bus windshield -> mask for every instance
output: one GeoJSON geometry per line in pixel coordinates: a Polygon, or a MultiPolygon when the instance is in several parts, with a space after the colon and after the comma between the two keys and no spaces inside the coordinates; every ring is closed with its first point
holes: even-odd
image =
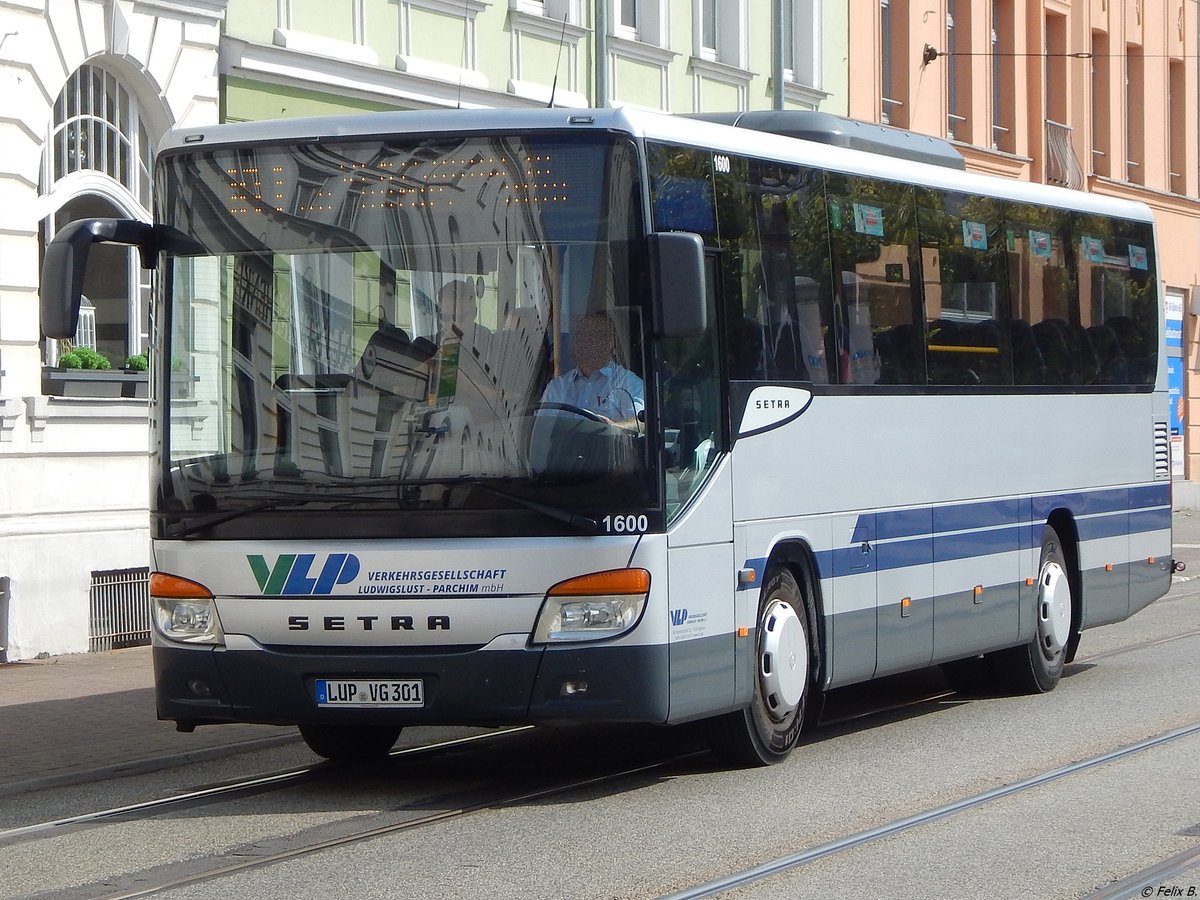
{"type": "Polygon", "coordinates": [[[159,163],[159,194],[168,244],[160,311],[161,402],[157,414],[165,447],[156,495],[159,536],[316,536],[313,521],[341,515],[337,533],[349,536],[553,533],[587,528],[607,514],[652,511],[659,503],[645,436],[647,314],[642,254],[637,158],[631,143],[592,136],[468,136],[313,142],[224,148],[168,156],[159,163]]]}

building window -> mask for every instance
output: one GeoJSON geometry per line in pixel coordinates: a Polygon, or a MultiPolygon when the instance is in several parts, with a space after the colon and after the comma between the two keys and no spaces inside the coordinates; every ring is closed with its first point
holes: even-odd
{"type": "Polygon", "coordinates": [[[1143,49],[1139,46],[1130,44],[1126,48],[1126,124],[1127,146],[1126,157],[1127,181],[1138,184],[1145,184],[1144,150],[1144,106],[1145,102],[1143,49]]]}
{"type": "Polygon", "coordinates": [[[108,176],[131,192],[141,205],[148,206],[152,147],[139,118],[137,107],[129,92],[113,74],[86,64],[72,75],[56,101],[51,139],[52,184],[75,172],[92,171],[108,176]]]}
{"type": "Polygon", "coordinates": [[[1187,154],[1186,112],[1187,106],[1185,63],[1180,60],[1170,60],[1169,65],[1169,114],[1167,133],[1169,137],[1169,190],[1174,193],[1187,194],[1187,154]]]}
{"type": "MultiPolygon", "coordinates": [[[[45,242],[60,228],[75,219],[111,217],[150,220],[152,140],[141,118],[135,97],[115,75],[97,66],[84,65],[70,76],[54,104],[53,121],[43,157],[42,195],[50,198],[54,211],[41,222],[45,242]]],[[[126,357],[143,352],[148,344],[150,273],[141,269],[133,249],[122,245],[99,244],[92,248],[83,292],[91,306],[90,315],[80,318],[84,326],[77,335],[77,343],[99,352],[116,368],[124,364],[126,357]]],[[[56,342],[47,342],[46,362],[56,363],[61,349],[56,342]]]]}
{"type": "Polygon", "coordinates": [[[579,0],[509,0],[509,8],[516,12],[545,17],[560,23],[565,22],[570,25],[580,23],[579,0]]]}
{"type": "Polygon", "coordinates": [[[1067,98],[1068,73],[1067,66],[1067,25],[1065,16],[1047,14],[1045,28],[1046,55],[1044,59],[1045,91],[1045,108],[1046,117],[1063,125],[1068,125],[1067,98]]]}
{"type": "Polygon", "coordinates": [[[664,0],[611,0],[613,7],[612,17],[613,31],[616,36],[660,47],[666,46],[666,18],[664,0]]]}
{"type": "Polygon", "coordinates": [[[715,57],[718,45],[717,40],[717,0],[701,0],[700,5],[701,39],[701,46],[703,50],[708,51],[715,57]]]}
{"type": "Polygon", "coordinates": [[[908,87],[907,66],[908,52],[908,17],[907,0],[880,0],[881,74],[881,122],[906,128],[908,121],[904,100],[908,87]]]}
{"type": "Polygon", "coordinates": [[[814,88],[821,88],[821,0],[781,0],[783,31],[783,64],[785,80],[814,88]]]}
{"type": "Polygon", "coordinates": [[[638,23],[637,10],[638,3],[637,0],[618,0],[618,10],[617,23],[619,27],[631,30],[636,32],[638,23]]]}
{"type": "Polygon", "coordinates": [[[1093,31],[1091,68],[1092,88],[1091,106],[1092,114],[1092,172],[1102,176],[1111,176],[1111,123],[1109,115],[1110,108],[1111,74],[1112,61],[1109,56],[1109,43],[1106,33],[1093,31]]]}
{"type": "Polygon", "coordinates": [[[693,7],[696,25],[696,56],[702,59],[718,62],[739,68],[746,68],[746,21],[744,0],[696,0],[693,7]]]}
{"type": "Polygon", "coordinates": [[[1015,153],[1015,136],[1012,130],[1015,119],[1015,30],[1012,0],[993,0],[992,9],[991,47],[992,55],[992,144],[994,149],[1015,153]]]}
{"type": "Polygon", "coordinates": [[[965,121],[963,116],[959,115],[958,74],[959,65],[956,26],[956,0],[947,0],[946,29],[946,68],[947,111],[948,115],[947,130],[947,137],[951,139],[962,138],[962,130],[959,124],[965,121]],[[958,126],[959,133],[955,134],[958,126]]]}

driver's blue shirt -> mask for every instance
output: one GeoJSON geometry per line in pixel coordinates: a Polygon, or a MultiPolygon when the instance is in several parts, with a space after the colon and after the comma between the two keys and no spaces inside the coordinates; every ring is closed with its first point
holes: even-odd
{"type": "Polygon", "coordinates": [[[561,403],[582,408],[602,415],[614,421],[620,421],[632,418],[644,408],[644,384],[642,379],[616,362],[611,362],[586,377],[576,367],[552,380],[547,386],[542,397],[543,403],[561,403]]]}

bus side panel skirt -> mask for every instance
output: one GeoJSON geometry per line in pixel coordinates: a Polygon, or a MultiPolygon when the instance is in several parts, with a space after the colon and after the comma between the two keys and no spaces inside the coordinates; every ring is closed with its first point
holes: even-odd
{"type": "Polygon", "coordinates": [[[720,714],[746,705],[752,697],[738,697],[731,690],[733,680],[729,665],[732,659],[752,668],[756,633],[753,628],[746,637],[740,638],[731,633],[712,635],[701,638],[674,641],[670,646],[671,703],[669,725],[720,714]]]}
{"type": "Polygon", "coordinates": [[[1105,567],[1088,569],[1081,573],[1083,600],[1082,630],[1124,621],[1130,615],[1130,563],[1112,564],[1111,570],[1105,567]]]}
{"type": "Polygon", "coordinates": [[[1130,587],[1129,614],[1133,615],[1167,593],[1171,586],[1172,570],[1172,561],[1169,556],[1155,557],[1153,563],[1144,560],[1131,563],[1130,576],[1130,587]]]}

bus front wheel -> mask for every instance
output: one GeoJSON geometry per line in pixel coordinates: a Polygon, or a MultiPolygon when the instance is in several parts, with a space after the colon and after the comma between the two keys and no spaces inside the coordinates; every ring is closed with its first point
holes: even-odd
{"type": "Polygon", "coordinates": [[[388,754],[401,732],[401,726],[363,726],[304,724],[299,726],[300,733],[308,747],[316,754],[330,760],[366,760],[384,757],[388,754]]]}
{"type": "Polygon", "coordinates": [[[816,656],[804,594],[790,568],[778,567],[768,571],[760,597],[755,640],[753,695],[749,707],[713,720],[709,740],[715,755],[724,762],[740,765],[770,765],[786,759],[798,740],[811,698],[816,656]]]}

